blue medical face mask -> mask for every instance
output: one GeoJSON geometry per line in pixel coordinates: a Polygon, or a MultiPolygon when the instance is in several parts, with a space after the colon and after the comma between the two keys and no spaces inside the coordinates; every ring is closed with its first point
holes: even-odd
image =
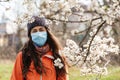
{"type": "Polygon", "coordinates": [[[32,40],[36,46],[42,47],[40,46],[42,46],[46,43],[47,39],[47,32],[43,31],[45,32],[39,32],[31,33],[32,40]]]}

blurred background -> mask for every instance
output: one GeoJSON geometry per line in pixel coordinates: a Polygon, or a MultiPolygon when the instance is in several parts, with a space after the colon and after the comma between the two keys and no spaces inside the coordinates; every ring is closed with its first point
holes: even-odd
{"type": "MultiPolygon", "coordinates": [[[[8,80],[10,77],[14,62],[17,54],[21,48],[28,39],[27,34],[27,28],[25,20],[25,16],[26,14],[30,14],[31,15],[40,13],[39,11],[40,9],[41,11],[44,7],[46,9],[44,1],[58,1],[56,0],[31,0],[31,2],[28,0],[0,0],[0,80],[8,80]],[[30,8],[30,4],[34,4],[32,8],[30,8]],[[39,9],[35,7],[37,5],[38,8],[39,6],[39,9]]],[[[112,7],[107,5],[111,4],[112,5],[114,1],[115,0],[78,0],[79,2],[80,7],[83,9],[83,13],[84,14],[80,13],[82,10],[79,12],[75,7],[70,8],[71,12],[69,16],[65,16],[65,13],[63,18],[61,17],[62,11],[59,11],[55,14],[59,14],[59,19],[53,17],[49,17],[51,16],[46,14],[48,13],[47,12],[44,13],[40,12],[43,14],[47,17],[48,20],[52,21],[51,25],[50,23],[50,28],[52,32],[56,35],[64,47],[67,39],[71,39],[75,41],[79,46],[80,43],[80,47],[83,47],[83,43],[84,45],[88,40],[90,36],[89,34],[86,29],[88,29],[90,24],[89,25],[89,21],[92,20],[88,18],[94,18],[94,16],[96,16],[101,15],[103,20],[105,18],[105,14],[101,14],[96,11],[92,10],[92,9],[96,7],[96,3],[95,1],[98,1],[100,5],[101,6],[99,7],[104,6],[104,10],[106,11],[106,9],[112,7]],[[85,15],[84,20],[81,16],[85,15]],[[83,37],[87,34],[86,33],[88,34],[86,37],[83,37]],[[81,22],[75,22],[75,21],[79,21],[81,22]],[[93,5],[92,2],[92,1],[94,1],[93,5]],[[83,21],[80,21],[82,18],[83,21]],[[69,21],[73,21],[73,22],[69,22],[69,21]],[[93,6],[94,3],[95,6],[93,6]],[[89,19],[88,20],[88,21],[85,20],[89,19]],[[66,21],[67,19],[68,21],[68,22],[66,21]],[[83,40],[84,38],[84,42],[83,40]]],[[[116,18],[113,23],[107,23],[102,27],[100,32],[97,34],[102,37],[104,36],[107,37],[111,36],[115,40],[115,44],[117,44],[120,48],[120,20],[119,13],[118,17],[116,14],[115,19],[117,16],[117,20],[116,18]]],[[[116,80],[120,80],[120,52],[118,52],[118,55],[112,54],[109,55],[111,60],[109,65],[108,69],[110,72],[108,75],[104,76],[102,76],[100,80],[116,80]]],[[[70,73],[70,80],[98,80],[100,79],[96,79],[92,78],[96,75],[80,76],[80,72],[78,67],[73,67],[69,69],[70,73]]],[[[60,0],[63,1],[69,2],[70,3],[66,5],[73,5],[74,1],[75,0],[60,0]]],[[[94,24],[98,23],[102,21],[100,21],[96,19],[96,20],[97,21],[92,23],[94,24]]],[[[116,3],[115,2],[116,6],[120,4],[120,1],[118,0],[119,3],[116,3]]],[[[90,30],[92,31],[93,30],[97,28],[95,27],[94,27],[90,30]]],[[[119,9],[120,11],[120,7],[119,5],[119,9]]],[[[49,13],[47,14],[50,14],[50,11],[49,13]]]]}

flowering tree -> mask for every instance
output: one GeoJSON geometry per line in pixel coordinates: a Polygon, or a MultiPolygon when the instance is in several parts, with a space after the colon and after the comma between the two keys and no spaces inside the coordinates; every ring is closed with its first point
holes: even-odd
{"type": "MultiPolygon", "coordinates": [[[[17,20],[13,21],[18,24],[23,24],[23,23],[28,21],[32,21],[32,20],[31,16],[36,14],[41,17],[45,17],[47,20],[48,24],[55,24],[53,23],[59,24],[59,22],[61,22],[65,24],[68,23],[83,23],[87,24],[87,28],[85,30],[81,31],[78,30],[71,33],[75,35],[78,34],[80,34],[84,32],[85,32],[85,36],[83,38],[79,43],[79,45],[78,45],[73,41],[68,39],[66,42],[66,47],[62,50],[59,52],[64,53],[65,57],[66,55],[66,60],[70,66],[77,66],[81,67],[81,70],[84,74],[91,73],[106,74],[107,72],[106,66],[109,62],[110,61],[109,54],[119,54],[119,48],[117,44],[116,46],[114,39],[113,40],[111,33],[110,35],[113,26],[117,21],[119,24],[120,20],[120,0],[101,0],[103,2],[99,2],[101,1],[99,0],[90,0],[90,4],[87,6],[83,6],[83,4],[78,0],[40,0],[42,1],[36,0],[23,0],[21,6],[24,10],[24,11],[20,13],[20,15],[16,17],[17,20]],[[77,16],[79,20],[69,20],[69,16],[71,15],[75,15],[77,16]],[[107,28],[110,28],[109,33],[107,29],[107,28]],[[84,44],[83,42],[87,41],[86,40],[88,41],[84,44]],[[89,13],[92,16],[88,16],[89,13]],[[89,39],[87,38],[88,36],[89,38],[89,39]]],[[[13,1],[15,0],[11,0],[11,2],[13,1]]]]}

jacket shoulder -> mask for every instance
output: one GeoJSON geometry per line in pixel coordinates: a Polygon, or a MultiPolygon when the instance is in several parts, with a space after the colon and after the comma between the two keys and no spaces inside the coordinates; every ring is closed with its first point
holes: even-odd
{"type": "Polygon", "coordinates": [[[20,58],[21,60],[22,56],[22,51],[21,51],[17,54],[16,58],[20,58]]]}

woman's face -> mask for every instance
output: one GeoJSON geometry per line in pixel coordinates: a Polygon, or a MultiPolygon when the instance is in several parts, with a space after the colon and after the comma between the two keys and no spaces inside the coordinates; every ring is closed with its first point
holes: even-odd
{"type": "Polygon", "coordinates": [[[40,47],[44,45],[45,45],[45,44],[47,40],[47,32],[45,27],[41,26],[37,26],[31,29],[31,38],[33,42],[36,46],[40,47]]]}
{"type": "Polygon", "coordinates": [[[37,26],[33,28],[32,27],[31,33],[40,32],[46,32],[46,31],[45,27],[41,26],[37,26]]]}

